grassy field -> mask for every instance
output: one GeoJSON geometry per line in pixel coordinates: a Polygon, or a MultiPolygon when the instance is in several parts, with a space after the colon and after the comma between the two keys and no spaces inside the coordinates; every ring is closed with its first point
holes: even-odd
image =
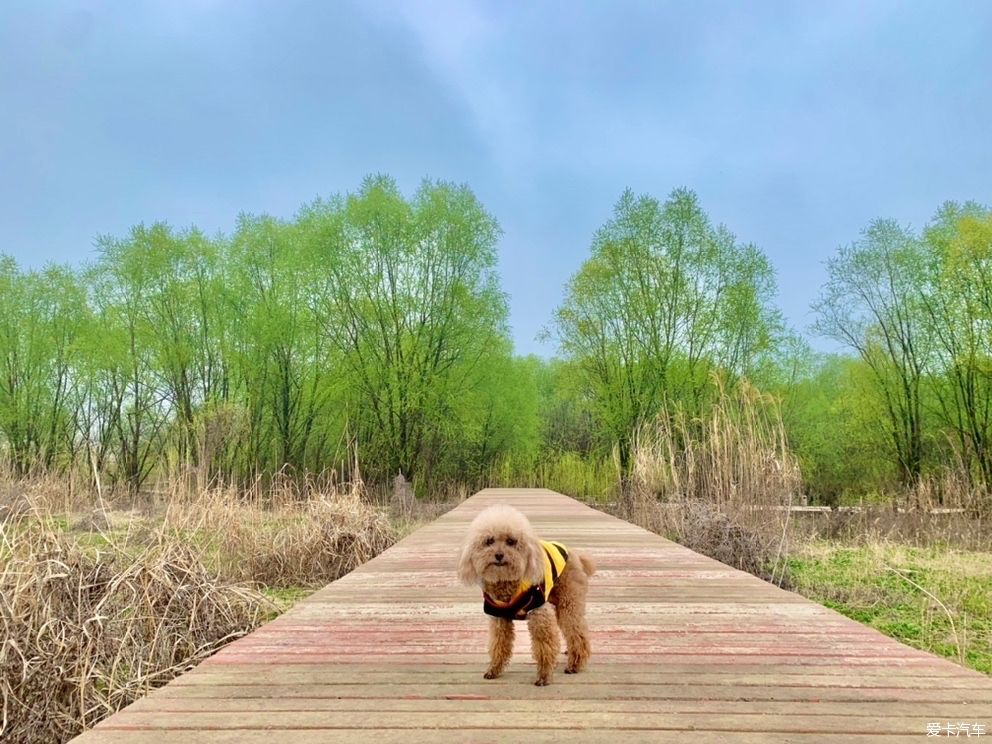
{"type": "Polygon", "coordinates": [[[907,644],[948,658],[988,674],[992,674],[992,553],[957,550],[945,545],[918,547],[884,541],[851,547],[822,539],[802,545],[787,561],[788,576],[793,590],[907,644]]]}

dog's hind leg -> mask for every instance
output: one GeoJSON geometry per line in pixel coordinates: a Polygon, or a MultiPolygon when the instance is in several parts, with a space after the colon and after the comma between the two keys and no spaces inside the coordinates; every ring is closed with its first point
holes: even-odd
{"type": "Polygon", "coordinates": [[[585,666],[591,654],[591,646],[589,640],[588,628],[584,611],[584,602],[561,602],[555,607],[558,624],[565,639],[568,659],[565,674],[572,674],[581,671],[585,666]]]}
{"type": "Polygon", "coordinates": [[[546,604],[528,614],[528,628],[530,633],[533,656],[537,664],[537,678],[534,685],[543,686],[551,683],[558,655],[560,651],[560,636],[555,618],[550,605],[546,604]]]}
{"type": "Polygon", "coordinates": [[[494,617],[490,617],[489,653],[490,657],[490,666],[484,675],[484,679],[493,679],[499,677],[512,656],[514,641],[514,630],[513,621],[494,617]]]}

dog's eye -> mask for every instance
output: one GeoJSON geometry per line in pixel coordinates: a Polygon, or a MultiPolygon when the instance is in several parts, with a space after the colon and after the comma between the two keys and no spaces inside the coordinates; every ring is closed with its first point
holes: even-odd
{"type": "Polygon", "coordinates": [[[490,546],[494,544],[496,538],[492,537],[488,537],[485,542],[485,546],[490,546]]]}
{"type": "Polygon", "coordinates": [[[506,539],[506,545],[510,546],[514,546],[517,542],[517,540],[516,539],[511,537],[506,539]]]}

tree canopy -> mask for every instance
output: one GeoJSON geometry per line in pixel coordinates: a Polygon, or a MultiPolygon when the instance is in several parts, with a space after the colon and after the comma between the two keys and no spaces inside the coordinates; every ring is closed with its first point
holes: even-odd
{"type": "Polygon", "coordinates": [[[664,402],[677,402],[697,413],[704,404],[715,372],[738,378],[753,374],[765,356],[774,352],[784,327],[772,303],[775,288],[774,273],[766,257],[754,245],[740,245],[726,228],[712,225],[693,192],[678,188],[662,203],[650,196],[637,196],[626,190],[615,206],[613,218],[595,234],[590,257],[569,282],[563,304],[558,308],[552,325],[563,357],[573,363],[591,407],[602,446],[618,445],[621,464],[625,469],[629,461],[630,439],[639,422],[658,413],[664,402]]]}

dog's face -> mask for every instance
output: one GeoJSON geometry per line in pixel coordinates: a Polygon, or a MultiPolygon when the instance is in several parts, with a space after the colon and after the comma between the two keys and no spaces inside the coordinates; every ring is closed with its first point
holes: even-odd
{"type": "Polygon", "coordinates": [[[529,522],[524,515],[514,508],[503,505],[495,505],[481,512],[471,524],[462,548],[458,571],[459,576],[463,582],[489,584],[506,581],[519,582],[526,579],[535,584],[543,578],[543,563],[540,544],[529,522]]]}

